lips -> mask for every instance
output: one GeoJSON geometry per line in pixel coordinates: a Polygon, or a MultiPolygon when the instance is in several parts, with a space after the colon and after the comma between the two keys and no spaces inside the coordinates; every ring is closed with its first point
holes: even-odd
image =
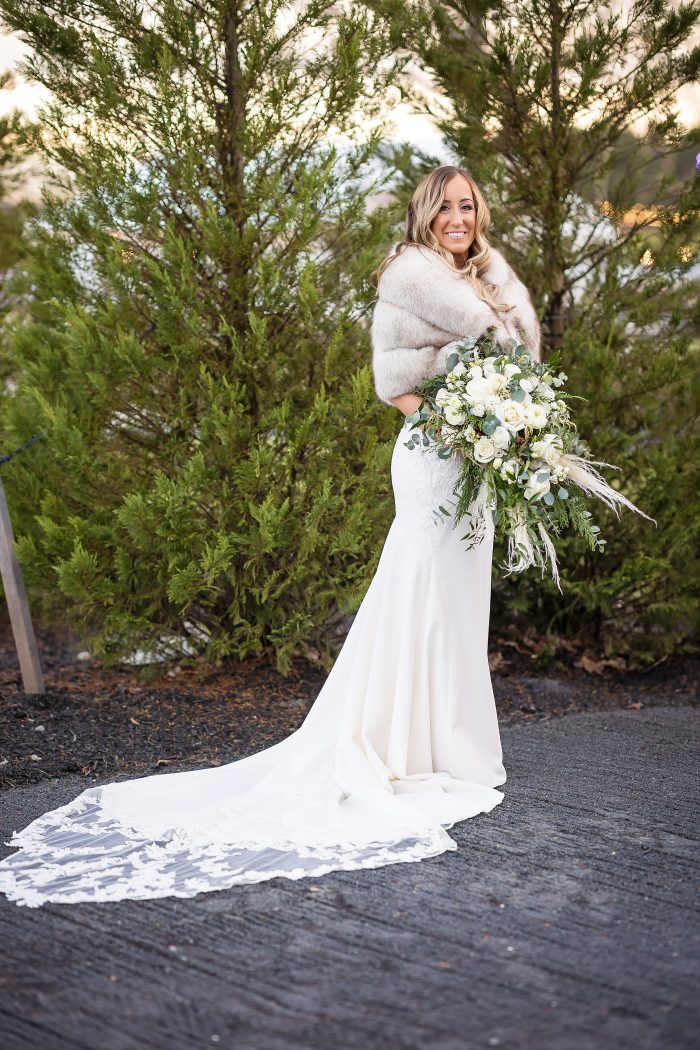
{"type": "Polygon", "coordinates": [[[451,239],[460,239],[465,236],[465,232],[463,231],[461,232],[446,232],[446,236],[451,239]]]}

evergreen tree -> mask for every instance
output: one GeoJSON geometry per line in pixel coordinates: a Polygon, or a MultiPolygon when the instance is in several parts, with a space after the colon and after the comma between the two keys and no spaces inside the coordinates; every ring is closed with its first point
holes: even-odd
{"type": "Polygon", "coordinates": [[[380,101],[395,72],[387,31],[367,10],[327,2],[155,0],[146,7],[131,0],[0,0],[5,23],[33,48],[27,73],[53,93],[37,138],[59,184],[31,231],[28,262],[16,289],[25,294],[28,312],[5,331],[3,354],[12,359],[19,386],[2,397],[0,439],[11,445],[40,430],[47,439],[11,463],[6,480],[16,519],[19,553],[36,606],[45,619],[67,619],[108,662],[139,648],[205,651],[209,658],[240,657],[268,648],[285,671],[294,652],[312,644],[329,660],[329,624],[358,604],[373,572],[392,511],[387,465],[397,419],[375,399],[365,316],[373,294],[367,278],[386,248],[384,212],[366,208],[379,136],[380,101]]]}
{"type": "MultiPolygon", "coordinates": [[[[9,279],[23,254],[23,231],[26,220],[37,211],[35,205],[23,196],[22,190],[31,173],[28,164],[31,158],[31,150],[29,142],[29,127],[17,110],[0,117],[0,318],[10,309],[11,299],[8,287],[9,279]]],[[[13,86],[13,80],[9,72],[0,76],[0,92],[13,86]]]]}
{"type": "MultiPolygon", "coordinates": [[[[494,220],[492,236],[533,292],[548,343],[562,346],[570,390],[589,399],[577,409],[579,427],[599,457],[620,466],[625,493],[659,522],[658,529],[629,513],[618,520],[602,508],[597,516],[608,541],[607,557],[582,551],[576,539],[564,545],[565,597],[532,575],[504,582],[496,569],[495,624],[519,611],[529,621],[570,631],[594,628],[601,640],[639,661],[650,660],[695,637],[698,613],[697,533],[700,526],[697,467],[698,369],[698,298],[692,267],[697,264],[700,184],[693,167],[700,129],[683,127],[674,101],[678,88],[697,79],[700,50],[689,43],[700,16],[699,4],[646,0],[612,6],[602,0],[527,0],[433,0],[412,32],[412,7],[390,8],[394,33],[401,27],[438,90],[434,98],[411,93],[436,120],[456,160],[469,168],[485,191],[494,220]]],[[[402,155],[407,185],[433,161],[402,155]]]]}

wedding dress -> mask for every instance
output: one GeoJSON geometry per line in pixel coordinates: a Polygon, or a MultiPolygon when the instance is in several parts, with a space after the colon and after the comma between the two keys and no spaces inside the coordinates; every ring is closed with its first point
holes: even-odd
{"type": "Polygon", "coordinates": [[[20,905],[190,896],[281,876],[292,879],[419,860],[458,848],[446,829],[499,805],[504,795],[494,788],[506,779],[487,655],[493,528],[490,512],[484,515],[482,542],[468,551],[462,537],[466,531],[436,509],[451,497],[459,466],[457,458],[439,459],[432,448],[407,449],[409,426],[405,422],[396,439],[391,466],[396,515],[388,532],[375,573],[332,670],[301,726],[278,744],[224,766],[150,776],[88,788],[73,801],[38,818],[6,843],[20,849],[0,863],[0,890],[20,905]]]}

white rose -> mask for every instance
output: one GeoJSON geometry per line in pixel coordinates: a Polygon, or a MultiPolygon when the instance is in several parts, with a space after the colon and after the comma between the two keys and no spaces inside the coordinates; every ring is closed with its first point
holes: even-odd
{"type": "Polygon", "coordinates": [[[519,473],[518,461],[512,458],[504,462],[500,470],[501,476],[505,479],[514,479],[519,473]]]}
{"type": "Polygon", "coordinates": [[[544,383],[540,383],[538,388],[538,392],[539,396],[547,400],[554,400],[556,396],[555,391],[548,385],[544,383]]]}
{"type": "Polygon", "coordinates": [[[543,405],[531,403],[525,408],[525,418],[528,425],[534,428],[540,429],[546,426],[548,421],[548,415],[547,408],[543,405]]]}
{"type": "Polygon", "coordinates": [[[532,380],[527,378],[524,378],[519,381],[519,386],[527,393],[531,393],[534,388],[536,384],[532,380]]]}
{"type": "Polygon", "coordinates": [[[550,491],[550,483],[548,478],[544,480],[539,480],[537,476],[533,474],[529,478],[524,490],[524,495],[526,499],[533,499],[537,500],[542,499],[543,496],[550,491]]]}
{"type": "Polygon", "coordinates": [[[458,399],[455,398],[446,404],[443,410],[445,419],[447,423],[456,426],[463,424],[466,419],[466,412],[461,403],[458,399]]]}
{"type": "Polygon", "coordinates": [[[503,400],[496,411],[496,414],[504,426],[513,433],[522,430],[525,425],[525,417],[523,407],[517,402],[511,399],[503,400]]]}
{"type": "Polygon", "coordinates": [[[511,440],[511,435],[507,428],[501,426],[497,426],[492,435],[491,434],[492,440],[497,448],[502,450],[507,448],[510,444],[511,440]]]}
{"type": "Polygon", "coordinates": [[[438,391],[435,397],[436,402],[439,406],[443,406],[451,399],[452,395],[447,387],[441,387],[438,391]]]}
{"type": "Polygon", "coordinates": [[[494,372],[487,377],[488,386],[493,394],[502,394],[508,391],[508,381],[505,375],[498,372],[494,372]]]}
{"type": "Polygon", "coordinates": [[[493,461],[493,465],[496,469],[500,468],[503,462],[502,458],[500,457],[496,457],[493,461]]]}
{"type": "Polygon", "coordinates": [[[486,410],[485,406],[481,401],[472,406],[472,414],[478,417],[484,417],[486,410]]]}
{"type": "Polygon", "coordinates": [[[459,361],[451,371],[453,375],[458,377],[466,373],[467,369],[463,362],[459,361]]]}
{"type": "Polygon", "coordinates": [[[518,365],[511,363],[507,363],[504,367],[503,371],[506,377],[510,378],[521,370],[518,365]]]}
{"type": "Polygon", "coordinates": [[[477,462],[485,464],[489,462],[494,458],[496,451],[493,441],[488,437],[482,436],[474,447],[474,457],[477,462]]]}
{"type": "Polygon", "coordinates": [[[466,385],[466,395],[471,401],[478,402],[484,401],[492,392],[485,377],[473,377],[466,385]]]}
{"type": "Polygon", "coordinates": [[[469,373],[471,378],[483,378],[483,371],[480,365],[476,364],[472,364],[469,369],[469,373]]]}
{"type": "Polygon", "coordinates": [[[555,434],[546,434],[543,439],[533,442],[531,447],[534,454],[550,467],[556,466],[559,462],[563,453],[563,448],[560,440],[555,434]]]}

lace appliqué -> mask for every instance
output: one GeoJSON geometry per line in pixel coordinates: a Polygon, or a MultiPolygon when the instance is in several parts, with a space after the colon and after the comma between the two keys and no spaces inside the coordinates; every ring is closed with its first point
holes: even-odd
{"type": "Polygon", "coordinates": [[[427,830],[423,835],[389,843],[375,842],[361,844],[346,842],[325,846],[307,846],[281,838],[270,840],[269,831],[263,848],[259,841],[211,842],[204,845],[194,844],[182,829],[174,828],[154,841],[113,817],[106,817],[99,800],[90,801],[90,789],[74,801],[39,818],[5,844],[21,849],[0,863],[0,891],[21,906],[39,907],[46,903],[106,902],[127,899],[150,899],[169,896],[188,897],[241,884],[257,883],[281,876],[292,879],[321,876],[333,871],[371,868],[399,862],[415,862],[458,847],[442,826],[427,830]]]}

